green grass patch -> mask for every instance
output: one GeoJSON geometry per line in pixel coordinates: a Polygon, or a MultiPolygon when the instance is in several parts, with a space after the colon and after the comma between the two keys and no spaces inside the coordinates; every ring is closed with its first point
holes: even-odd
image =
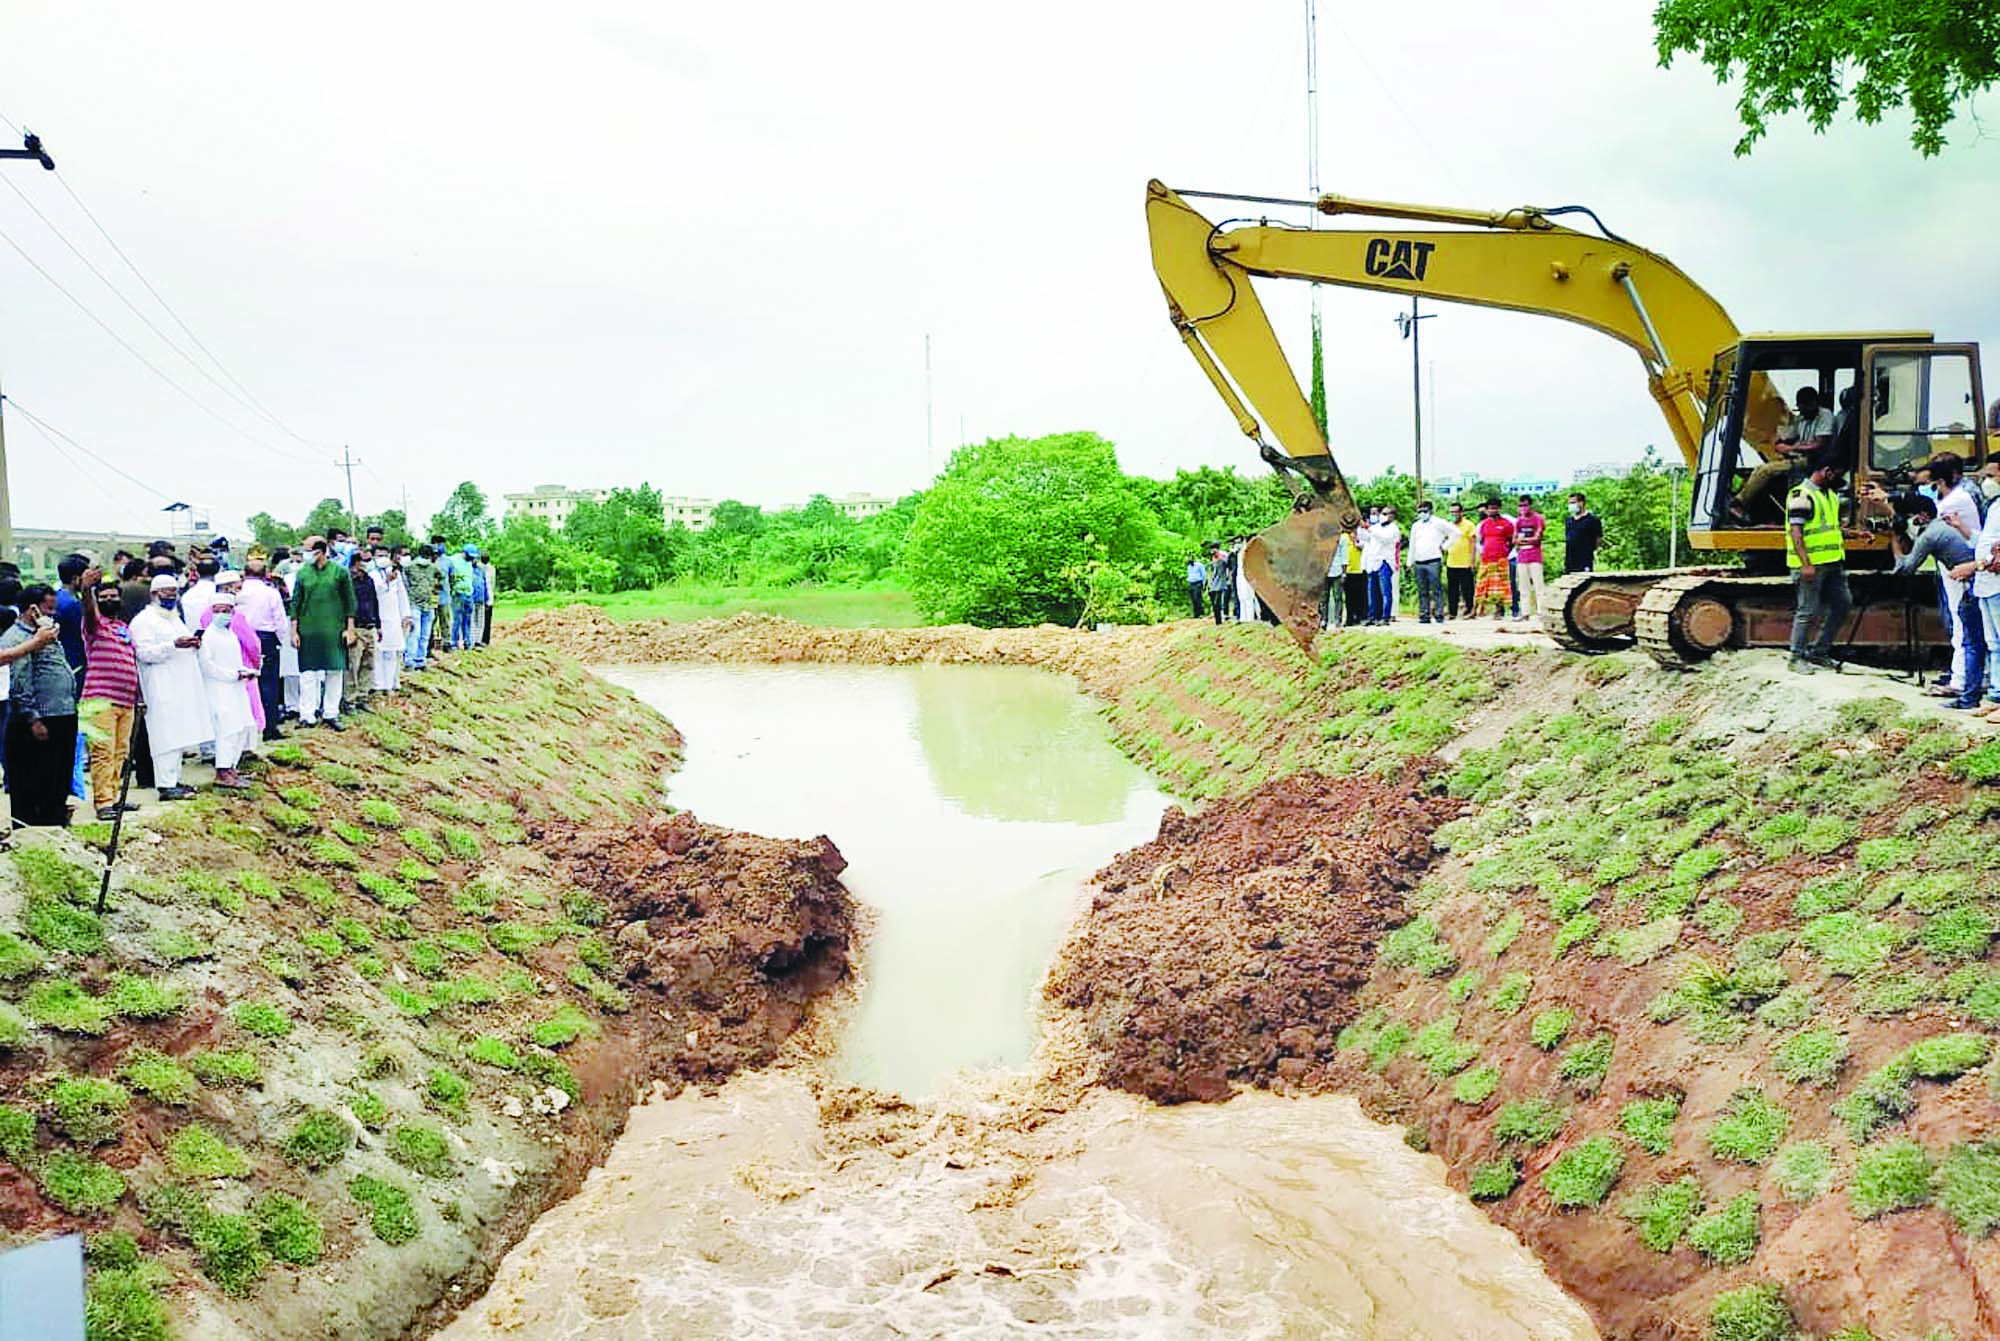
{"type": "Polygon", "coordinates": [[[1754,1254],[1760,1238],[1760,1204],[1755,1191],[1745,1191],[1733,1198],[1721,1208],[1702,1217],[1688,1228],[1688,1241],[1703,1257],[1716,1266],[1733,1266],[1749,1260],[1754,1254]]]}
{"type": "Polygon", "coordinates": [[[1537,1148],[1548,1144],[1561,1131],[1567,1120],[1567,1110],[1547,1097],[1536,1096],[1505,1103],[1495,1116],[1494,1136],[1497,1141],[1537,1148]]]}
{"type": "Polygon", "coordinates": [[[1931,1160],[1924,1148],[1912,1140],[1900,1139],[1866,1147],[1857,1156],[1854,1175],[1849,1187],[1850,1204],[1855,1215],[1863,1219],[1872,1219],[1895,1210],[1922,1207],[1930,1202],[1931,1160]]]}
{"type": "Polygon", "coordinates": [[[1503,977],[1488,998],[1488,1005],[1495,1013],[1509,1017],[1518,1014],[1524,1007],[1532,988],[1532,977],[1525,972],[1514,972],[1503,977]]]}
{"type": "Polygon", "coordinates": [[[1832,1151],[1825,1143],[1814,1141],[1801,1141],[1786,1146],[1778,1152],[1771,1165],[1773,1181],[1786,1200],[1805,1205],[1828,1191],[1833,1184],[1834,1168],[1832,1151]]]}
{"type": "Polygon", "coordinates": [[[448,1142],[442,1131],[426,1124],[403,1124],[394,1130],[390,1138],[388,1152],[395,1161],[425,1176],[437,1178],[450,1177],[455,1170],[448,1142]]]}
{"type": "Polygon", "coordinates": [[[372,1231],[378,1239],[391,1246],[399,1246],[417,1237],[420,1227],[416,1212],[407,1191],[393,1183],[364,1175],[355,1178],[347,1184],[350,1196],[369,1210],[372,1231]]]}
{"type": "Polygon", "coordinates": [[[318,1218],[305,1202],[283,1193],[272,1192],[260,1197],[252,1206],[251,1217],[266,1252],[275,1260],[302,1267],[314,1266],[320,1260],[324,1250],[324,1231],[318,1218]]]}
{"type": "Polygon", "coordinates": [[[1559,959],[1577,944],[1592,939],[1598,932],[1602,921],[1594,911],[1584,910],[1562,922],[1551,942],[1550,958],[1559,959]]]}
{"type": "Polygon", "coordinates": [[[230,1146],[204,1124],[194,1122],[181,1131],[170,1144],[167,1151],[168,1163],[177,1178],[187,1180],[246,1177],[251,1170],[251,1162],[241,1151],[230,1146]]]}
{"type": "Polygon", "coordinates": [[[1555,1205],[1561,1208],[1599,1206],[1623,1171],[1625,1154],[1615,1140],[1601,1134],[1578,1142],[1562,1153],[1543,1173],[1541,1181],[1555,1205]]]}
{"type": "Polygon", "coordinates": [[[1484,1164],[1475,1169],[1469,1177],[1468,1193],[1475,1200],[1500,1200],[1511,1194],[1520,1181],[1521,1174],[1519,1165],[1514,1159],[1501,1159],[1484,1164]]]}
{"type": "Polygon", "coordinates": [[[375,1090],[365,1088],[355,1089],[346,1102],[349,1110],[363,1126],[371,1130],[380,1130],[386,1122],[388,1114],[387,1104],[375,1090]]]}
{"type": "Polygon", "coordinates": [[[1823,960],[1828,971],[1837,975],[1856,976],[1880,967],[1894,951],[1908,939],[1910,934],[1906,928],[1854,912],[1838,912],[1815,918],[1800,931],[1799,940],[1823,960]]]}
{"type": "Polygon", "coordinates": [[[289,1015],[272,1003],[261,1001],[243,1001],[232,1007],[231,1018],[238,1027],[249,1033],[262,1038],[282,1038],[293,1032],[295,1025],[289,1015]]]}
{"type": "Polygon", "coordinates": [[[0,981],[10,981],[34,975],[45,967],[47,957],[36,946],[11,932],[0,931],[0,981]]]}
{"type": "Polygon", "coordinates": [[[470,1086],[466,1080],[447,1068],[435,1067],[428,1074],[425,1092],[425,1102],[431,1106],[448,1113],[461,1116],[465,1113],[470,1086]]]}
{"type": "Polygon", "coordinates": [[[344,1158],[352,1143],[352,1134],[347,1124],[337,1114],[319,1109],[312,1109],[305,1114],[286,1137],[281,1147],[283,1155],[288,1162],[303,1168],[316,1170],[330,1166],[344,1158]]]}
{"type": "Polygon", "coordinates": [[[1454,1083],[1452,1093],[1457,1102],[1470,1105],[1477,1105],[1485,1102],[1497,1089],[1501,1076],[1500,1067],[1488,1064],[1462,1074],[1454,1083]]]}
{"type": "Polygon", "coordinates": [[[1671,1146],[1672,1130],[1681,1110],[1681,1098],[1673,1093],[1632,1100],[1620,1110],[1620,1126],[1644,1151],[1655,1155],[1664,1155],[1671,1146]]]}
{"type": "Polygon", "coordinates": [[[88,1076],[64,1076],[55,1081],[48,1090],[52,1127],[81,1145],[98,1145],[117,1139],[130,1103],[129,1091],[111,1080],[88,1076]]]}
{"type": "Polygon", "coordinates": [[[1921,943],[1932,958],[1948,962],[1983,958],[1998,931],[1991,913],[1981,906],[1969,905],[1941,911],[1928,919],[1920,934],[1921,943]]]}
{"type": "Polygon", "coordinates": [[[123,1197],[126,1191],[126,1181],[118,1171],[95,1159],[68,1151],[58,1151],[51,1154],[41,1167],[39,1179],[43,1197],[60,1209],[72,1215],[96,1215],[110,1211],[123,1197]]]}
{"type": "Polygon", "coordinates": [[[1551,1051],[1562,1043],[1576,1019],[1575,1011],[1565,1007],[1559,1007],[1541,1012],[1534,1017],[1530,1027],[1530,1039],[1536,1047],[1546,1051],[1551,1051]]]}
{"type": "Polygon", "coordinates": [[[168,1018],[179,1013],[184,1006],[185,994],[181,989],[142,976],[120,973],[115,979],[107,1001],[113,1013],[127,1019],[154,1020],[168,1018]]]}
{"type": "Polygon", "coordinates": [[[477,1063],[505,1071],[515,1071],[520,1066],[520,1056],[514,1047],[505,1040],[494,1035],[484,1035],[473,1042],[467,1049],[467,1057],[477,1063]]]}
{"type": "Polygon", "coordinates": [[[374,827],[391,828],[399,827],[401,823],[401,813],[396,805],[386,800],[372,797],[362,799],[358,805],[358,811],[363,820],[374,827]]]}
{"type": "Polygon", "coordinates": [[[2000,1141],[1955,1144],[1937,1167],[1934,1183],[1937,1204],[1949,1214],[1968,1238],[1979,1239],[1991,1233],[2000,1223],[2000,1141]]]}
{"type": "Polygon", "coordinates": [[[1803,851],[1815,855],[1827,855],[1851,842],[1859,828],[1854,822],[1827,814],[1818,814],[1809,819],[1800,835],[1799,846],[1803,851]]]}
{"type": "Polygon", "coordinates": [[[1793,1341],[1797,1336],[1797,1325],[1780,1286],[1765,1281],[1722,1292],[1716,1296],[1711,1306],[1707,1341],[1793,1341]]]}
{"type": "Polygon", "coordinates": [[[1560,1077],[1574,1084],[1580,1092],[1587,1094],[1595,1092],[1606,1074],[1613,1057],[1615,1042],[1614,1035],[1609,1032],[1599,1032],[1588,1041],[1572,1049],[1565,1055],[1559,1070],[1560,1077]]]}
{"type": "Polygon", "coordinates": [[[0,1104],[0,1157],[18,1165],[26,1165],[31,1159],[35,1149],[36,1116],[29,1110],[0,1104]]]}
{"type": "Polygon", "coordinates": [[[317,822],[310,810],[279,801],[275,801],[266,805],[263,812],[266,820],[282,833],[296,837],[314,832],[317,827],[317,822]]]}
{"type": "Polygon", "coordinates": [[[1700,1185],[1691,1175],[1670,1182],[1659,1182],[1625,1199],[1619,1209],[1620,1215],[1632,1223],[1635,1233],[1646,1247],[1661,1253],[1671,1252],[1702,1208],[1703,1195],[1700,1185]]]}
{"type": "Polygon", "coordinates": [[[87,1035],[101,1035],[107,1031],[112,1014],[109,1002],[90,994],[73,979],[48,979],[35,984],[21,1002],[26,1014],[38,1023],[57,1032],[87,1035]]]}
{"type": "Polygon", "coordinates": [[[191,1105],[198,1096],[198,1083],[193,1072],[160,1050],[141,1047],[128,1053],[119,1072],[120,1077],[133,1090],[165,1105],[184,1107],[191,1105]]]}
{"type": "MultiPolygon", "coordinates": [[[[549,1018],[533,1026],[529,1037],[539,1046],[558,1049],[580,1038],[595,1038],[600,1031],[596,1021],[573,1005],[562,1003],[549,1018]]],[[[1446,1043],[1456,1024],[1456,1016],[1427,1025],[1417,1036],[1416,1055],[1427,1060],[1433,1057],[1438,1047],[1446,1043]],[[1446,1025],[1442,1035],[1426,1044],[1426,1035],[1440,1024],[1446,1025]]]]}
{"type": "Polygon", "coordinates": [[[201,1269],[224,1293],[234,1297],[247,1297],[268,1269],[272,1258],[256,1225],[249,1217],[227,1214],[209,1214],[193,1230],[192,1240],[201,1269]]]}
{"type": "Polygon", "coordinates": [[[1707,1139],[1715,1158],[1761,1165],[1775,1152],[1791,1126],[1791,1115],[1782,1107],[1773,1103],[1758,1090],[1746,1089],[1737,1091],[1728,1107],[1709,1130],[1707,1139]]]}
{"type": "Polygon", "coordinates": [[[252,1052],[237,1049],[221,1049],[188,1054],[187,1067],[205,1085],[215,1088],[256,1086],[262,1083],[262,1065],[252,1052]]]}
{"type": "Polygon", "coordinates": [[[1820,1028],[1801,1032],[1786,1040],[1777,1050],[1773,1058],[1773,1065],[1780,1075],[1792,1083],[1824,1087],[1834,1083],[1848,1056],[1846,1036],[1834,1029],[1820,1028]]]}
{"type": "MultiPolygon", "coordinates": [[[[22,928],[27,936],[50,951],[80,955],[94,955],[104,947],[104,934],[101,921],[94,913],[71,902],[66,898],[35,890],[29,893],[23,904],[22,928]]],[[[20,856],[23,850],[17,849],[15,855],[20,856]]]]}
{"type": "Polygon", "coordinates": [[[1383,938],[1379,952],[1380,961],[1391,967],[1411,967],[1424,976],[1440,976],[1452,972],[1458,965],[1449,945],[1440,940],[1438,925],[1427,915],[1419,915],[1383,938]]]}

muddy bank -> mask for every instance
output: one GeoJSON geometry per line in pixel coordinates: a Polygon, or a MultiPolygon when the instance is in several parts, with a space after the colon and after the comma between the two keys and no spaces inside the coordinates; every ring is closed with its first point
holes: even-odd
{"type": "Polygon", "coordinates": [[[845,972],[849,924],[837,853],[825,844],[767,841],[661,815],[680,741],[665,720],[566,659],[524,644],[455,657],[412,681],[405,699],[351,719],[347,733],[310,732],[266,749],[253,792],[145,809],[128,828],[105,917],[92,915],[105,825],[22,837],[0,867],[0,1243],[78,1229],[116,1244],[91,1280],[125,1334],[217,1338],[391,1338],[419,1334],[481,1287],[495,1261],[541,1211],[573,1190],[615,1138],[650,1080],[709,1079],[770,1055],[798,1024],[806,1001],[845,972]]]}
{"type": "Polygon", "coordinates": [[[1381,936],[1408,919],[1404,897],[1432,862],[1431,832],[1458,812],[1459,802],[1422,792],[1416,771],[1393,780],[1292,775],[1239,799],[1212,803],[1197,814],[1170,810],[1155,839],[1119,857],[1096,876],[1097,893],[1074,926],[1045,988],[1051,1001],[1082,1014],[1102,1062],[1101,1082],[1164,1102],[1226,1099],[1235,1084],[1295,1083],[1333,1059],[1336,1032],[1352,1018],[1381,936]]]}

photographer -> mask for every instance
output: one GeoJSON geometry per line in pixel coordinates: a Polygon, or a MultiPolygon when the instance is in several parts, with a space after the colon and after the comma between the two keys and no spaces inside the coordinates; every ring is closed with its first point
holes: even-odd
{"type": "Polygon", "coordinates": [[[1983,685],[1986,650],[1979,614],[1968,581],[1955,575],[1961,569],[1969,579],[1974,555],[1973,546],[1953,521],[1939,516],[1939,505],[1924,494],[1910,496],[1903,506],[1908,514],[1889,529],[1891,544],[1898,557],[1893,571],[1901,575],[1917,571],[1926,560],[1936,559],[1950,610],[1954,661],[1963,667],[1957,691],[1942,691],[1939,696],[1950,695],[1950,707],[1967,710],[1978,706],[1983,685]]]}

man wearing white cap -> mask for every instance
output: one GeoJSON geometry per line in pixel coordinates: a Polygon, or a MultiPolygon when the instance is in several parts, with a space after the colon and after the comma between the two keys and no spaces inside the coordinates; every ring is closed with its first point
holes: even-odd
{"type": "Polygon", "coordinates": [[[256,731],[246,692],[246,682],[255,678],[257,672],[246,663],[239,635],[232,626],[237,589],[235,584],[218,584],[211,603],[212,619],[200,638],[199,659],[215,734],[215,786],[240,791],[251,785],[235,769],[256,731]]]}
{"type": "Polygon", "coordinates": [[[214,728],[197,648],[201,641],[183,622],[178,605],[180,582],[170,573],[161,573],[150,580],[148,605],[131,619],[129,627],[138,665],[144,701],[147,736],[160,800],[180,800],[194,795],[193,789],[180,786],[182,752],[213,738],[214,728]]]}

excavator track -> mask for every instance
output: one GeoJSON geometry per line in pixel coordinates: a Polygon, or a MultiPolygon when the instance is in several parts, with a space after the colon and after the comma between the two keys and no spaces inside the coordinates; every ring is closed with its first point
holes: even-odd
{"type": "Polygon", "coordinates": [[[1639,645],[1663,667],[1690,669],[1727,645],[1735,623],[1726,601],[1700,600],[1695,594],[1718,584],[1712,574],[1698,573],[1672,576],[1655,583],[1645,594],[1635,614],[1634,625],[1639,645]]]}
{"type": "Polygon", "coordinates": [[[1688,576],[1717,576],[1732,570],[1711,568],[1694,569],[1674,569],[1578,573],[1561,578],[1550,586],[1539,617],[1545,632],[1564,649],[1585,653],[1605,653],[1631,647],[1636,637],[1634,622],[1648,592],[1660,582],[1688,576]]]}

